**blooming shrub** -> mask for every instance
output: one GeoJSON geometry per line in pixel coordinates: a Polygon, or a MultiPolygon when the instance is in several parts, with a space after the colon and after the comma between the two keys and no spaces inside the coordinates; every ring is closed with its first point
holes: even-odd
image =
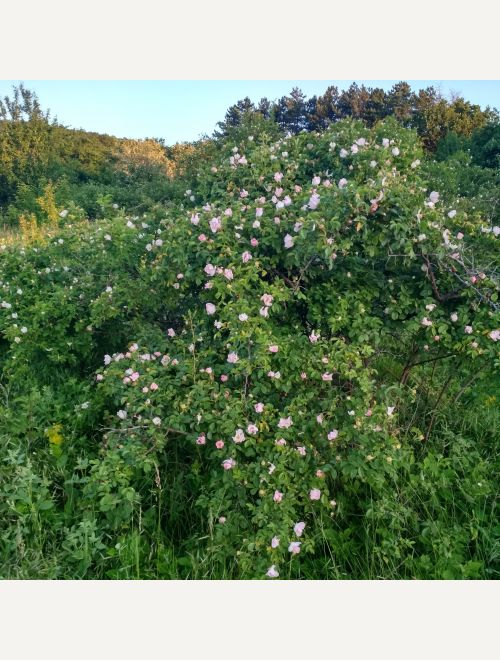
{"type": "MultiPolygon", "coordinates": [[[[336,520],[354,515],[353,494],[388,489],[411,455],[400,416],[417,403],[407,380],[417,365],[452,358],[461,374],[479,363],[484,370],[498,367],[498,283],[489,265],[499,239],[494,227],[485,233],[481,218],[452,210],[440,201],[439,191],[427,190],[418,167],[423,155],[415,134],[389,121],[370,129],[357,122],[340,122],[321,134],[301,134],[273,143],[245,144],[223,154],[222,162],[208,164],[201,174],[202,205],[180,205],[156,216],[126,217],[118,211],[114,218],[93,224],[69,226],[53,234],[45,247],[5,248],[1,257],[0,328],[5,349],[3,369],[18,380],[40,370],[49,382],[61,368],[79,371],[84,379],[75,396],[76,415],[98,450],[85,468],[78,496],[79,515],[104,531],[95,553],[106,540],[122,538],[132,517],[153,530],[164,524],[175,537],[181,527],[164,520],[160,503],[163,474],[170,486],[184,478],[179,510],[193,517],[192,531],[205,539],[207,555],[221,565],[234,564],[238,576],[265,578],[300,576],[302,561],[347,547],[336,520]],[[405,366],[400,378],[387,379],[380,372],[388,354],[405,366]]],[[[412,422],[412,434],[420,442],[431,437],[434,416],[412,422]]],[[[80,436],[78,447],[89,446],[80,436]]]]}

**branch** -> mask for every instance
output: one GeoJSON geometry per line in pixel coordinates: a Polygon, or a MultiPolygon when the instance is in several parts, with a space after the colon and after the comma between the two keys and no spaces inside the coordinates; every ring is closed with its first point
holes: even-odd
{"type": "Polygon", "coordinates": [[[431,263],[427,255],[421,254],[427,266],[427,274],[430,280],[434,295],[437,300],[442,303],[449,300],[458,299],[462,298],[461,290],[457,290],[450,292],[446,294],[441,294],[438,289],[431,263]]]}

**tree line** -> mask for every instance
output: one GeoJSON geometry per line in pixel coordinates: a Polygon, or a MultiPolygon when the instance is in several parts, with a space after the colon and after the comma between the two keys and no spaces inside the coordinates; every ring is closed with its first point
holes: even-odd
{"type": "Polygon", "coordinates": [[[43,109],[37,95],[23,85],[15,86],[11,95],[0,99],[0,224],[15,225],[22,213],[42,214],[39,199],[49,184],[54,183],[59,204],[71,199],[92,218],[98,213],[100,199],[108,197],[132,210],[138,211],[169,199],[179,198],[195,182],[197,170],[210,153],[224,148],[232,140],[235,144],[249,135],[267,135],[274,139],[285,133],[297,134],[303,131],[321,131],[336,121],[349,117],[362,120],[369,126],[389,116],[395,117],[402,126],[416,130],[429,154],[440,161],[460,152],[468,152],[477,166],[497,169],[500,164],[500,128],[498,112],[490,107],[483,109],[459,96],[447,99],[434,86],[414,91],[407,82],[398,82],[389,91],[354,83],[344,90],[329,85],[323,94],[308,98],[298,87],[276,101],[264,98],[255,103],[247,96],[230,107],[211,135],[194,142],[169,145],[163,139],[149,138],[142,140],[124,139],[65,126],[47,110],[43,109]]]}

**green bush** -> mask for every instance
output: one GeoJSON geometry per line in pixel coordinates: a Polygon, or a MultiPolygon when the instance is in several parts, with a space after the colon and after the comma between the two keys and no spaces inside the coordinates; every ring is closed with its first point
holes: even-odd
{"type": "Polygon", "coordinates": [[[90,224],[69,213],[61,230],[47,231],[45,243],[4,247],[0,260],[3,392],[2,577],[212,578],[450,578],[492,578],[498,556],[498,527],[495,523],[497,417],[492,413],[486,427],[476,428],[458,412],[492,406],[498,393],[498,286],[494,267],[498,229],[476,212],[462,209],[428,186],[424,158],[417,134],[388,119],[369,130],[361,122],[340,121],[322,133],[302,133],[273,142],[244,135],[221,144],[219,160],[200,164],[196,187],[147,212],[128,214],[110,193],[95,198],[103,218],[90,224]]]}

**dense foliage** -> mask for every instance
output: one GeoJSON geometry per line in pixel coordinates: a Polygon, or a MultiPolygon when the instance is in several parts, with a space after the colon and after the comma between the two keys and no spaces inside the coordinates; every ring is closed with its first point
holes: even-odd
{"type": "MultiPolygon", "coordinates": [[[[183,171],[172,178],[176,186],[189,178],[192,187],[142,213],[131,213],[113,198],[100,197],[96,220],[90,223],[77,203],[59,208],[49,189],[44,196],[45,231],[24,231],[24,240],[4,245],[0,258],[0,366],[2,370],[0,498],[0,574],[4,577],[93,578],[498,578],[499,530],[497,522],[499,391],[498,219],[492,203],[476,208],[474,201],[487,187],[498,200],[498,172],[461,143],[437,161],[427,160],[418,134],[393,117],[371,125],[347,118],[323,129],[283,135],[266,119],[247,116],[227,137],[183,153],[183,171]],[[477,185],[462,172],[490,171],[477,185]]],[[[484,138],[490,153],[493,136],[484,138]]]]}

